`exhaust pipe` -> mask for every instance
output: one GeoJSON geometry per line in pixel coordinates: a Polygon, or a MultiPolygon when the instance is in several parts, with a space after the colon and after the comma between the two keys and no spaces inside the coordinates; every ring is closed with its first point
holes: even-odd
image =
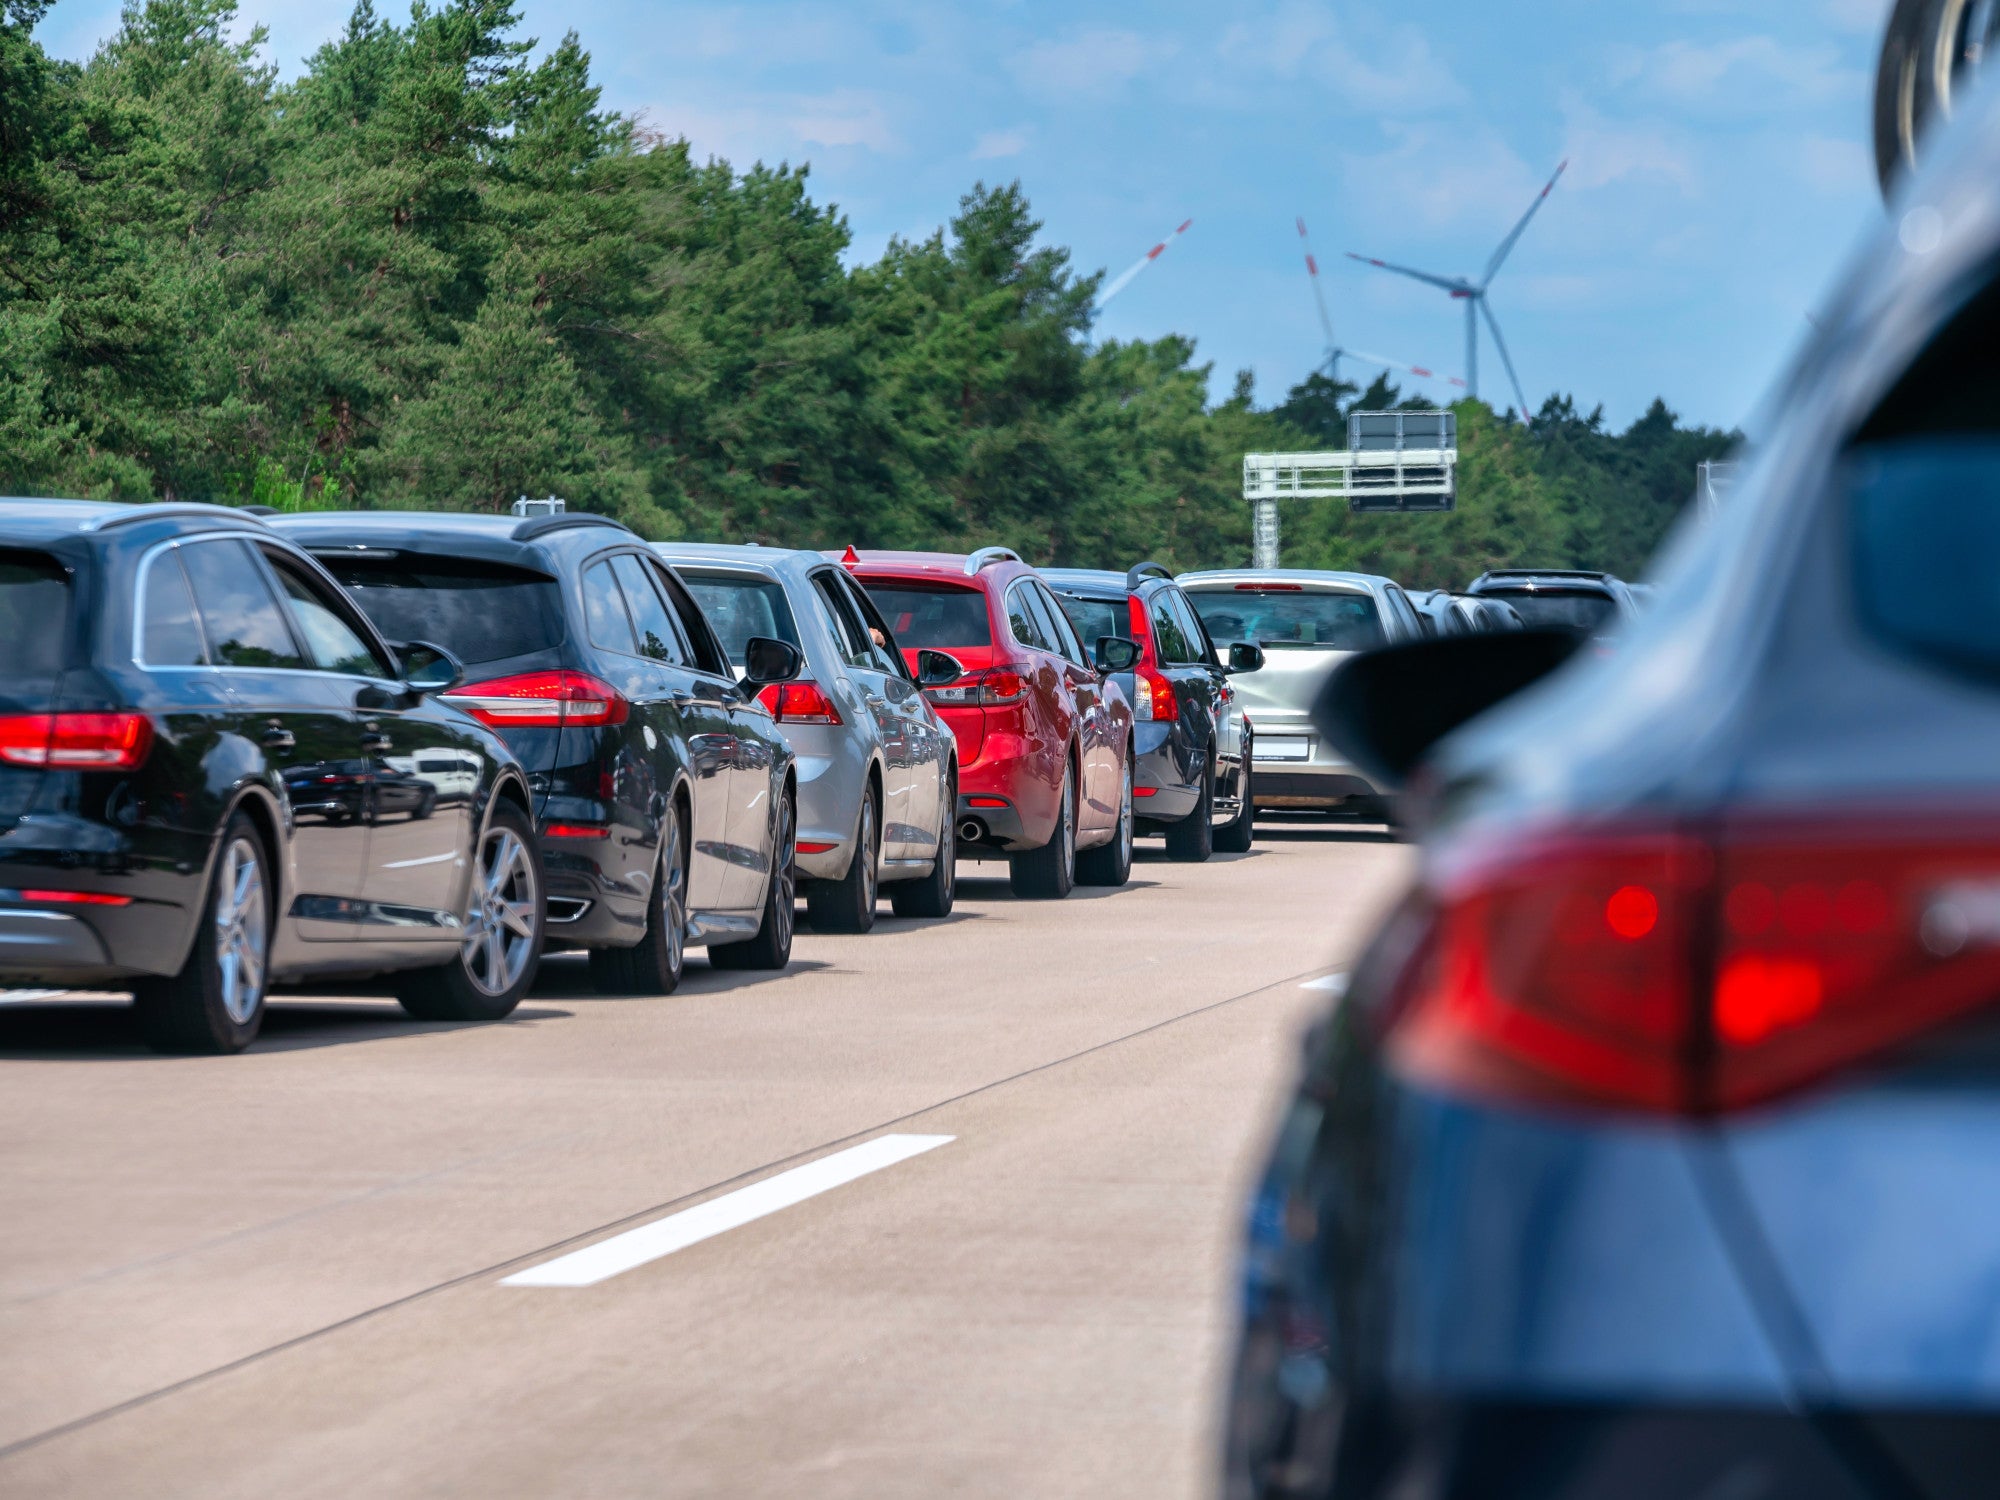
{"type": "Polygon", "coordinates": [[[961,843],[972,844],[983,841],[986,836],[986,827],[980,819],[969,817],[961,822],[958,828],[958,838],[961,843]]]}

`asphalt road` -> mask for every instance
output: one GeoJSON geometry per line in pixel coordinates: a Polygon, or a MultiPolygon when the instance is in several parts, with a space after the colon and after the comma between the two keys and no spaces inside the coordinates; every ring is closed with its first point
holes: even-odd
{"type": "Polygon", "coordinates": [[[557,957],[511,1022],[475,1028],[417,1024],[377,995],[280,999],[255,1050],[234,1059],[163,1059],[144,1053],[116,1002],[0,1004],[0,1493],[9,1496],[1006,1496],[1178,1497],[1208,1493],[1240,1206],[1305,1023],[1402,877],[1409,855],[1377,831],[1279,824],[1248,855],[1178,866],[1145,843],[1130,887],[1041,904],[1013,901],[997,865],[962,864],[959,912],[946,924],[885,920],[865,938],[800,935],[792,971],[776,978],[711,972],[698,955],[672,998],[597,999],[575,957],[557,957]]]}

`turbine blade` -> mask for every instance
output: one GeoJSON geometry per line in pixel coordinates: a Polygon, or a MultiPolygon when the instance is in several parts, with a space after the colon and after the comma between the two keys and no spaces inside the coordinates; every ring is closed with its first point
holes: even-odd
{"type": "Polygon", "coordinates": [[[1568,163],[1565,158],[1559,165],[1547,183],[1490,259],[1482,275],[1479,289],[1484,290],[1504,262],[1534,216],[1549,196],[1557,181],[1566,170],[1568,163]]]}
{"type": "Polygon", "coordinates": [[[1324,336],[1329,362],[1341,352],[1338,348],[1319,277],[1317,263],[1312,253],[1306,227],[1301,216],[1295,222],[1304,247],[1305,259],[1324,336]]]}
{"type": "Polygon", "coordinates": [[[1130,267],[1115,278],[1100,293],[1092,311],[1101,311],[1108,302],[1126,287],[1153,261],[1159,257],[1173,240],[1185,233],[1192,223],[1192,218],[1186,220],[1130,267]]]}
{"type": "Polygon", "coordinates": [[[1515,394],[1524,425],[1532,426],[1532,417],[1498,324],[1486,298],[1482,296],[1478,300],[1480,309],[1490,330],[1515,394]]]}
{"type": "Polygon", "coordinates": [[[1459,293],[1470,289],[1461,281],[1435,275],[1370,257],[1366,257],[1347,251],[1347,257],[1367,265],[1409,277],[1451,292],[1459,293]]]}
{"type": "Polygon", "coordinates": [[[1342,356],[1404,372],[1426,379],[1444,380],[1453,385],[1463,388],[1466,382],[1461,378],[1442,375],[1431,369],[1359,350],[1342,349],[1342,356]]]}

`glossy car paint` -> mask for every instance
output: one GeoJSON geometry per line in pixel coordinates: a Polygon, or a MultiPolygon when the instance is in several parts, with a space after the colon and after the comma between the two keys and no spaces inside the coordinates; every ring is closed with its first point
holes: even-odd
{"type": "MultiPolygon", "coordinates": [[[[1146,654],[1143,663],[1173,683],[1178,712],[1168,720],[1134,718],[1132,731],[1135,787],[1148,793],[1139,798],[1138,833],[1154,834],[1194,813],[1200,801],[1201,782],[1213,766],[1212,819],[1218,827],[1233,820],[1239,811],[1246,721],[1240,698],[1192,606],[1186,609],[1198,634],[1192,643],[1197,661],[1163,661],[1154,612],[1167,609],[1178,587],[1166,578],[1145,577],[1136,592],[1129,592],[1125,574],[1099,570],[1042,569],[1042,576],[1062,599],[1090,599],[1114,605],[1120,618],[1119,632],[1139,641],[1146,654]],[[1136,605],[1146,622],[1143,632],[1131,621],[1130,610],[1136,605]]],[[[1112,676],[1128,700],[1135,703],[1139,686],[1135,672],[1112,676]]]]}
{"type": "MultiPolygon", "coordinates": [[[[863,587],[880,584],[972,590],[985,600],[993,646],[949,651],[970,674],[1005,660],[1019,661],[1029,689],[1021,702],[1002,707],[936,705],[957,739],[960,817],[979,820],[988,837],[971,843],[966,852],[1019,852],[1044,846],[1055,831],[1065,766],[1075,766],[1079,779],[1078,848],[1089,849],[1109,842],[1117,833],[1132,727],[1131,706],[1123,691],[1087,665],[1061,653],[1020,641],[1009,626],[1007,598],[1017,585],[1044,591],[1047,609],[1059,616],[1061,607],[1031,566],[1004,559],[967,574],[965,557],[950,554],[861,552],[855,562],[844,564],[863,587]]],[[[914,672],[916,648],[904,642],[904,656],[914,672]]]]}
{"type": "MultiPolygon", "coordinates": [[[[224,825],[238,808],[247,812],[271,846],[276,884],[269,982],[440,963],[455,949],[467,909],[472,853],[497,795],[529,800],[523,774],[500,738],[435,698],[411,692],[394,677],[299,668],[148,663],[138,616],[157,568],[164,583],[195,548],[245,544],[314,580],[334,608],[345,609],[339,589],[313,562],[253,518],[221,507],[0,500],[0,547],[50,554],[68,572],[73,604],[63,667],[55,679],[0,678],[0,711],[144,712],[154,728],[150,752],[133,772],[0,768],[0,984],[111,985],[176,972],[186,963],[224,825]],[[448,754],[473,771],[460,797],[423,818],[394,793],[376,795],[387,755],[411,752],[448,754]],[[71,905],[22,898],[25,890],[89,892],[129,898],[129,906],[71,905]],[[322,773],[340,778],[336,797],[296,793],[322,773]]],[[[389,664],[394,658],[357,611],[347,623],[389,664]]]]}
{"type": "Polygon", "coordinates": [[[373,552],[397,567],[400,559],[457,558],[523,571],[554,581],[560,600],[560,636],[544,649],[467,666],[466,693],[480,682],[531,671],[567,670],[585,673],[613,687],[630,705],[623,723],[502,730],[530,776],[551,912],[550,939],[573,947],[629,947],[641,938],[670,818],[678,804],[689,824],[687,941],[691,946],[752,938],[774,869],[774,806],[792,775],[793,753],[753,695],[741,691],[718,644],[684,586],[636,534],[603,518],[581,515],[532,522],[499,516],[369,512],[302,515],[275,520],[274,527],[330,560],[335,574],[373,552]],[[641,566],[675,604],[673,660],[655,659],[592,639],[587,591],[601,588],[600,566],[641,566]],[[604,830],[599,838],[551,834],[550,828],[604,830]]]}
{"type": "MultiPolygon", "coordinates": [[[[2000,1025],[1987,1008],[1758,1107],[1703,1116],[1643,1116],[1441,1086],[1409,1071],[1395,1047],[1394,997],[1419,937],[1414,907],[1378,934],[1346,1000],[1309,1043],[1302,1078],[1252,1213],[1245,1281],[1246,1328],[1230,1420],[1230,1495],[1661,1497],[1972,1497],[1992,1494],[2000,1447],[2000,1025]]],[[[1856,614],[1847,450],[1931,343],[1972,308],[1962,347],[1992,349],[1999,328],[2000,98],[1987,89],[1982,108],[1954,128],[1823,305],[1829,318],[1780,383],[1745,481],[1715,520],[1680,533],[1658,575],[1659,592],[1610,658],[1583,652],[1562,673],[1446,740],[1421,778],[1426,877],[1465,843],[1608,819],[1701,828],[1779,818],[1806,829],[1955,827],[1985,869],[2000,808],[2000,689],[1887,643],[1856,614]]],[[[1996,403],[1990,360],[1973,358],[1964,401],[1889,429],[1925,443],[1972,427],[1990,442],[1996,403]]]]}
{"type": "Polygon", "coordinates": [[[783,587],[806,664],[800,675],[831,695],[843,720],[839,725],[781,722],[777,727],[796,755],[800,877],[835,881],[845,874],[854,855],[861,805],[872,780],[879,793],[882,882],[918,878],[931,873],[945,823],[954,816],[955,740],[919,689],[893,639],[880,660],[850,659],[842,622],[828,616],[829,601],[847,601],[864,629],[872,622],[888,633],[864,594],[840,568],[817,553],[758,547],[661,543],[653,549],[698,590],[704,580],[729,576],[766,580],[783,587]]]}
{"type": "MultiPolygon", "coordinates": [[[[1321,810],[1372,806],[1384,793],[1333,747],[1311,722],[1311,708],[1328,674],[1352,652],[1328,648],[1308,649],[1269,647],[1263,668],[1230,679],[1254,727],[1257,741],[1253,798],[1259,808],[1321,810]]],[[[1387,645],[1420,638],[1422,628],[1414,608],[1394,581],[1375,575],[1309,570],[1231,570],[1182,574],[1175,581],[1188,595],[1201,597],[1234,592],[1239,584],[1280,583],[1309,592],[1364,594],[1374,600],[1387,645]]]]}

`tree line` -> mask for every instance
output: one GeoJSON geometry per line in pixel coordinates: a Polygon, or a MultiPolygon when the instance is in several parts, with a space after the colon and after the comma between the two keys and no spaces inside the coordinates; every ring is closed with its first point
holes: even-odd
{"type": "MultiPolygon", "coordinates": [[[[575,34],[537,58],[509,0],[421,0],[398,22],[364,0],[294,81],[280,81],[257,32],[233,42],[234,0],[137,0],[86,64],[50,58],[33,35],[48,0],[0,0],[0,494],[196,499],[306,507],[502,509],[519,494],[559,494],[659,538],[951,548],[1005,541],[1035,561],[1121,566],[1145,556],[1183,567],[1246,562],[1251,522],[1239,488],[1242,453],[1342,444],[1346,410],[1413,404],[1384,379],[1362,392],[1316,373],[1263,407],[1246,372],[1218,403],[1192,340],[1097,341],[1090,329],[1100,278],[1046,240],[1019,183],[972,186],[945,227],[853,264],[846,219],[810,196],[807,168],[708,162],[604,106],[575,34]]],[[[1725,452],[1732,435],[1683,427],[1661,402],[1623,433],[1553,397],[1530,427],[1460,402],[1460,508],[1449,516],[1353,517],[1338,503],[1293,505],[1285,517],[1287,564],[1385,571],[1413,585],[1458,584],[1487,565],[1593,566],[1634,573],[1687,499],[1696,462],[1725,452]]]]}

